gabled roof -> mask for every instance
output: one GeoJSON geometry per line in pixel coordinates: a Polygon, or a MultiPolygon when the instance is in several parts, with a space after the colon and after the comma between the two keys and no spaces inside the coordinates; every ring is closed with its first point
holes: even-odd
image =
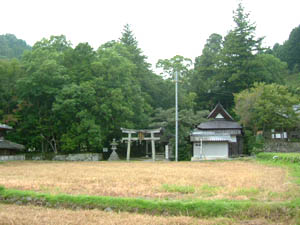
{"type": "Polygon", "coordinates": [[[230,114],[226,111],[220,103],[218,103],[215,108],[211,111],[207,118],[212,120],[205,122],[203,122],[197,126],[197,129],[202,130],[241,130],[242,128],[240,124],[234,121],[230,114]]]}
{"type": "Polygon", "coordinates": [[[234,120],[231,116],[224,108],[220,103],[218,103],[215,108],[211,111],[207,118],[210,119],[217,119],[222,116],[225,120],[230,121],[234,121],[234,120]]]}
{"type": "Polygon", "coordinates": [[[0,124],[0,130],[10,130],[13,128],[5,124],[0,124]]]}
{"type": "Polygon", "coordinates": [[[7,141],[9,140],[2,140],[4,139],[0,140],[0,151],[1,149],[10,150],[20,150],[24,149],[24,146],[13,142],[7,141]]]}

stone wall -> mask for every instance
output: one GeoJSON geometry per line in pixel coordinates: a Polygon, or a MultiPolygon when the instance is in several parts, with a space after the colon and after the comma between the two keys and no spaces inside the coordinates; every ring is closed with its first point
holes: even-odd
{"type": "Polygon", "coordinates": [[[61,155],[57,155],[51,160],[62,161],[98,161],[102,159],[102,154],[98,153],[84,153],[80,154],[75,154],[61,155]]]}
{"type": "Polygon", "coordinates": [[[269,140],[265,142],[264,149],[265,152],[300,152],[300,142],[290,142],[279,140],[269,140]]]}
{"type": "Polygon", "coordinates": [[[25,160],[25,155],[0,155],[0,161],[8,161],[21,160],[25,160]]]}
{"type": "Polygon", "coordinates": [[[44,160],[63,161],[98,161],[102,160],[102,154],[100,153],[79,153],[77,154],[56,155],[53,155],[45,157],[46,156],[40,155],[35,155],[28,159],[33,160],[44,160]]]}

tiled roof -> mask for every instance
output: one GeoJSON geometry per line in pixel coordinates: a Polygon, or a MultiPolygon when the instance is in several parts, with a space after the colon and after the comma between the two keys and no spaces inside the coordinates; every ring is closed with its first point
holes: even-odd
{"type": "Polygon", "coordinates": [[[5,140],[1,139],[3,140],[0,139],[0,149],[15,150],[20,150],[24,149],[24,146],[16,143],[5,140]]]}
{"type": "Polygon", "coordinates": [[[217,134],[213,132],[206,132],[195,130],[191,133],[191,140],[192,142],[196,141],[215,142],[231,142],[233,140],[231,136],[228,134],[217,134]]]}
{"type": "Polygon", "coordinates": [[[13,128],[5,124],[0,124],[0,129],[12,130],[11,129],[13,128]]]}
{"type": "Polygon", "coordinates": [[[197,128],[201,130],[201,129],[205,130],[210,129],[242,129],[242,128],[237,122],[231,121],[221,120],[215,119],[217,120],[207,121],[209,122],[204,122],[198,125],[197,128]]]}

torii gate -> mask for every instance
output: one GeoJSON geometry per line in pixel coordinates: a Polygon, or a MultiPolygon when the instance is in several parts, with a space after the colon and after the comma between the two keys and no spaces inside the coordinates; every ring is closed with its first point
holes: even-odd
{"type": "Polygon", "coordinates": [[[131,129],[121,128],[122,132],[128,134],[128,137],[126,138],[122,138],[122,142],[125,141],[127,141],[127,161],[131,160],[130,159],[130,153],[131,141],[140,141],[144,140],[147,141],[151,141],[152,151],[152,160],[155,161],[155,141],[161,140],[160,139],[160,137],[155,137],[154,134],[156,133],[160,133],[161,129],[162,128],[154,129],[145,129],[141,130],[131,129]],[[144,134],[149,134],[150,132],[151,136],[149,137],[144,137],[144,134]],[[136,134],[137,132],[138,136],[136,137],[132,137],[132,134],[136,134]]]}

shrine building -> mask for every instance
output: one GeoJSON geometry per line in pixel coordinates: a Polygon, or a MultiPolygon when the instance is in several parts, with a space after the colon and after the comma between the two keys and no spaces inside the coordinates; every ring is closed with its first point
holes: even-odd
{"type": "Polygon", "coordinates": [[[190,136],[190,140],[193,144],[193,154],[192,161],[206,160],[213,159],[226,159],[232,157],[237,156],[242,154],[243,147],[242,132],[242,128],[240,124],[234,121],[230,114],[226,111],[220,103],[210,112],[207,118],[211,120],[201,123],[192,131],[190,136]]]}

